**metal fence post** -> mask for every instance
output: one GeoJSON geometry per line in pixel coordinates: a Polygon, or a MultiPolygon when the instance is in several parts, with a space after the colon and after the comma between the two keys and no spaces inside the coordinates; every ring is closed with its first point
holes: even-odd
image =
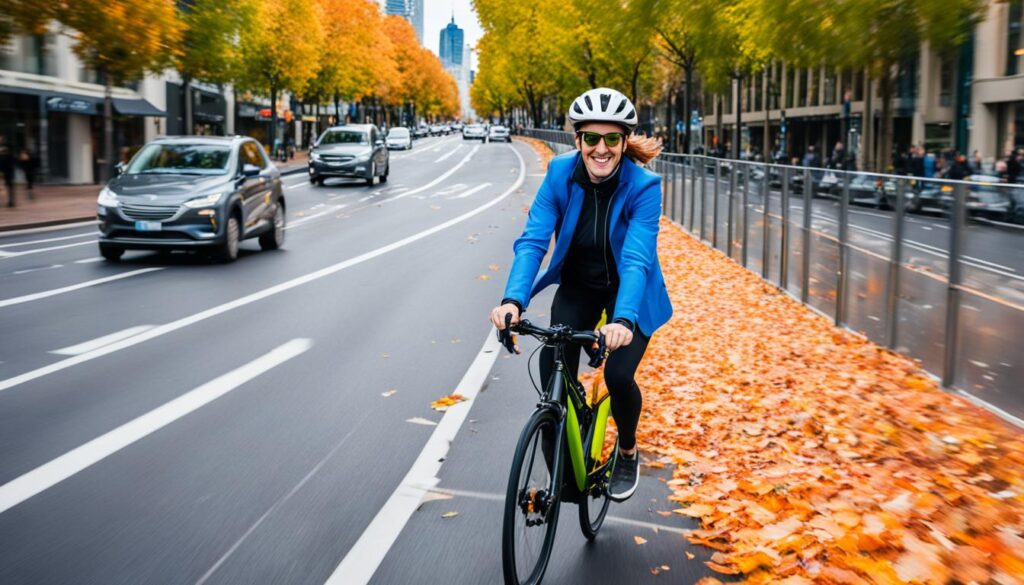
{"type": "Polygon", "coordinates": [[[894,236],[890,256],[889,272],[886,286],[887,312],[886,310],[887,326],[886,338],[889,349],[895,349],[898,341],[898,298],[900,286],[899,281],[900,269],[902,262],[902,243],[904,231],[905,202],[906,198],[906,180],[899,180],[897,184],[897,194],[896,198],[894,236]]]}
{"type": "Polygon", "coordinates": [[[945,356],[942,380],[943,387],[952,387],[955,382],[958,347],[959,313],[960,313],[961,257],[964,242],[965,220],[965,206],[966,196],[964,183],[958,182],[954,187],[954,198],[951,221],[951,239],[950,239],[946,321],[945,328],[945,356]]]}
{"type": "Polygon", "coordinates": [[[767,173],[762,183],[763,199],[763,226],[762,233],[763,237],[762,248],[762,278],[767,281],[769,273],[770,247],[770,225],[769,210],[770,196],[769,177],[767,173]]]}
{"type": "Polygon", "coordinates": [[[845,310],[847,285],[848,281],[847,251],[849,208],[849,190],[850,178],[847,173],[844,178],[840,207],[839,226],[838,265],[836,292],[836,302],[834,322],[836,326],[842,326],[846,319],[845,310]]]}
{"type": "Polygon", "coordinates": [[[781,195],[781,233],[780,256],[780,272],[778,284],[781,289],[786,290],[788,286],[789,252],[789,181],[791,174],[789,166],[784,168],[783,181],[781,195]]]}
{"type": "Polygon", "coordinates": [[[718,232],[719,202],[719,187],[721,170],[720,159],[715,158],[714,161],[714,184],[713,195],[714,199],[713,204],[712,229],[712,248],[717,248],[718,240],[717,236],[718,232]]]}
{"type": "Polygon", "coordinates": [[[706,239],[706,189],[707,183],[706,179],[707,163],[706,159],[701,159],[701,206],[700,229],[700,238],[702,241],[706,239]]]}
{"type": "Polygon", "coordinates": [[[742,219],[741,252],[741,264],[745,269],[748,264],[748,235],[749,213],[749,197],[750,175],[753,168],[748,168],[747,174],[745,172],[741,201],[742,207],[742,211],[741,215],[742,219]]]}
{"type": "Polygon", "coordinates": [[[734,230],[734,218],[735,214],[734,207],[734,199],[737,182],[737,173],[741,172],[741,166],[738,161],[734,163],[730,176],[728,197],[727,224],[727,233],[726,252],[728,257],[732,258],[734,230]]]}
{"type": "Polygon", "coordinates": [[[809,300],[811,243],[813,188],[811,181],[811,174],[809,170],[805,169],[804,174],[803,213],[802,254],[801,281],[801,301],[806,304],[809,300]]]}
{"type": "Polygon", "coordinates": [[[690,197],[689,226],[689,230],[691,234],[694,232],[694,220],[696,205],[697,191],[698,193],[697,176],[698,176],[695,158],[691,158],[690,170],[691,180],[690,197]]]}

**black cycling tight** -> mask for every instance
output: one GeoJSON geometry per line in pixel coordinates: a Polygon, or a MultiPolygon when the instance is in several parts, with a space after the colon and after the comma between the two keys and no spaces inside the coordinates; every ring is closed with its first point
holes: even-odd
{"type": "MultiPolygon", "coordinates": [[[[604,368],[605,381],[611,397],[611,410],[617,426],[620,447],[627,450],[634,448],[636,440],[635,435],[642,407],[642,396],[634,377],[650,340],[637,328],[630,344],[610,353],[604,368]]],[[[604,292],[563,284],[556,291],[551,309],[550,324],[562,324],[578,330],[594,330],[604,309],[610,317],[614,314],[615,291],[604,292]]],[[[541,378],[546,386],[554,367],[554,348],[546,347],[541,351],[540,366],[541,378]]],[[[566,363],[572,375],[577,377],[581,348],[569,345],[567,349],[566,363]]]]}

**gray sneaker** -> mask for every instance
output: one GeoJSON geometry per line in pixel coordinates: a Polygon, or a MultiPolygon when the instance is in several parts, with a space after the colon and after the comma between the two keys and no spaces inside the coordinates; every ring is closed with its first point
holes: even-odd
{"type": "Polygon", "coordinates": [[[618,502],[624,501],[631,497],[637,488],[639,476],[639,451],[631,459],[620,454],[617,459],[609,485],[608,490],[608,497],[612,500],[618,502]]]}

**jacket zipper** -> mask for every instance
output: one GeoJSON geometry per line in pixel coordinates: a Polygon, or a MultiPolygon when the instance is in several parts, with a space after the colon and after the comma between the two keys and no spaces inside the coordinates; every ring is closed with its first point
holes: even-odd
{"type": "Polygon", "coordinates": [[[610,219],[610,207],[612,199],[610,196],[606,210],[606,225],[604,231],[604,243],[603,258],[606,270],[606,286],[610,286],[611,283],[610,278],[610,271],[607,260],[608,251],[607,246],[609,237],[610,219]]]}

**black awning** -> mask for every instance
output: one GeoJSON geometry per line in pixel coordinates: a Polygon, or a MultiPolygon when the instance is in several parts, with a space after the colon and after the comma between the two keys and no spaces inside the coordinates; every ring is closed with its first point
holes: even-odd
{"type": "Polygon", "coordinates": [[[0,93],[13,93],[25,95],[44,96],[47,111],[65,112],[89,115],[96,115],[102,112],[100,108],[103,98],[85,95],[51,91],[40,89],[4,85],[0,84],[0,93]]]}
{"type": "Polygon", "coordinates": [[[134,99],[112,98],[114,110],[121,115],[136,116],[166,117],[167,113],[159,109],[145,99],[134,99]]]}

